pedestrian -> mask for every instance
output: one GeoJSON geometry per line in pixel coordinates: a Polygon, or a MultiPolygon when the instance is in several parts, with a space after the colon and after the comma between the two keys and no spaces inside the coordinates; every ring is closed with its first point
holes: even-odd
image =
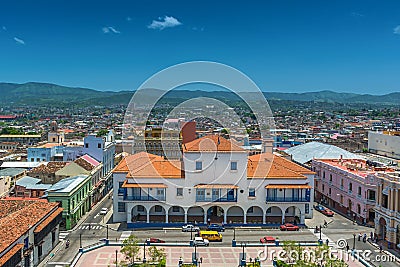
{"type": "Polygon", "coordinates": [[[372,242],[373,240],[373,232],[371,230],[370,234],[370,238],[372,242]]]}
{"type": "Polygon", "coordinates": [[[360,232],[358,236],[358,241],[361,241],[362,234],[360,232]]]}
{"type": "Polygon", "coordinates": [[[363,241],[365,243],[367,239],[367,234],[365,233],[364,232],[363,241]]]}
{"type": "Polygon", "coordinates": [[[347,243],[346,248],[346,250],[349,251],[349,245],[347,243]]]}
{"type": "Polygon", "coordinates": [[[383,250],[383,249],[382,245],[379,246],[380,252],[381,254],[383,250]]]}
{"type": "Polygon", "coordinates": [[[325,219],[324,221],[324,227],[326,228],[327,227],[327,223],[325,219]]]}
{"type": "Polygon", "coordinates": [[[207,221],[208,223],[209,226],[211,223],[211,221],[209,217],[207,221]]]}
{"type": "Polygon", "coordinates": [[[326,239],[326,245],[329,246],[329,239],[326,239]]]}
{"type": "Polygon", "coordinates": [[[183,264],[183,260],[181,256],[179,259],[179,263],[178,261],[179,265],[179,267],[181,267],[183,264]]]}

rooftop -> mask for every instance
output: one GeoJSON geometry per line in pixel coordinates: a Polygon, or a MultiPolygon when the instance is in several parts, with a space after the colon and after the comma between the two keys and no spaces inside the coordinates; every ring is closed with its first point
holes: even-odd
{"type": "Polygon", "coordinates": [[[296,167],[295,164],[285,159],[275,155],[271,153],[262,153],[264,154],[259,154],[248,157],[247,172],[247,178],[291,178],[306,179],[306,177],[302,174],[313,173],[306,169],[300,166],[296,167]],[[297,171],[293,170],[297,168],[297,171]],[[300,170],[302,172],[296,172],[300,170]]]}
{"type": "Polygon", "coordinates": [[[302,164],[306,163],[310,161],[315,158],[318,159],[339,159],[340,157],[348,159],[361,159],[361,157],[357,155],[335,146],[318,142],[310,142],[304,144],[292,147],[285,150],[285,153],[291,155],[293,160],[302,164]]]}
{"type": "Polygon", "coordinates": [[[124,173],[128,173],[126,178],[141,177],[147,177],[151,178],[155,177],[170,178],[183,178],[182,172],[181,168],[182,164],[180,160],[167,160],[160,156],[155,155],[144,152],[141,152],[136,154],[125,157],[112,172],[116,173],[120,172],[124,173]]]}
{"type": "Polygon", "coordinates": [[[21,174],[26,171],[25,169],[21,168],[9,168],[1,170],[0,171],[0,176],[16,176],[21,174]]]}
{"type": "Polygon", "coordinates": [[[52,161],[54,162],[48,162],[47,164],[43,164],[38,166],[31,170],[30,171],[29,173],[36,174],[52,174],[56,172],[67,165],[69,163],[67,162],[58,162],[52,161]]]}
{"type": "Polygon", "coordinates": [[[0,199],[0,253],[9,247],[31,228],[33,226],[37,224],[45,216],[57,208],[58,203],[50,203],[44,200],[0,199]]]}
{"type": "Polygon", "coordinates": [[[88,176],[86,175],[78,175],[80,176],[76,176],[68,178],[63,179],[58,182],[50,187],[47,191],[49,192],[64,193],[68,193],[72,191],[80,184],[84,181],[85,181],[88,176]]]}
{"type": "Polygon", "coordinates": [[[245,152],[245,150],[238,145],[235,144],[231,141],[221,136],[217,135],[208,135],[201,138],[194,140],[183,145],[183,152],[239,152],[245,152]]]}
{"type": "Polygon", "coordinates": [[[362,159],[317,159],[316,161],[324,162],[325,163],[345,171],[362,177],[366,177],[369,174],[373,174],[380,171],[386,171],[390,172],[395,170],[385,167],[375,167],[367,163],[370,162],[362,159]]]}

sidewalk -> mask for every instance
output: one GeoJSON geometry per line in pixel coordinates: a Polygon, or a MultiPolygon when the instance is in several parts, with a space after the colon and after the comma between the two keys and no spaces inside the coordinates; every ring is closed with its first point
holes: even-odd
{"type": "MultiPolygon", "coordinates": [[[[53,249],[38,265],[38,267],[45,267],[48,262],[56,260],[58,255],[57,253],[65,247],[65,240],[67,240],[67,238],[62,241],[59,241],[59,242],[53,249]]],[[[84,222],[92,211],[94,210],[108,198],[108,195],[112,195],[113,190],[111,190],[108,194],[104,196],[101,200],[92,207],[91,210],[82,216],[73,229],[66,231],[62,231],[70,233],[78,229],[84,222]]],[[[110,212],[111,211],[109,211],[106,216],[112,217],[112,211],[110,216],[110,212]]],[[[73,260],[72,258],[71,261],[73,260]]]]}

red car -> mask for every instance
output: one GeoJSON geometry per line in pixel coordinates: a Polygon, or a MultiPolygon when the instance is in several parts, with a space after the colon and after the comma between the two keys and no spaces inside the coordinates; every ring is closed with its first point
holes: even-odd
{"type": "Polygon", "coordinates": [[[327,209],[325,209],[322,211],[321,212],[325,215],[329,217],[332,217],[334,214],[334,212],[329,209],[325,208],[327,209]]]}
{"type": "Polygon", "coordinates": [[[299,227],[296,225],[288,223],[281,225],[280,226],[280,230],[283,231],[299,231],[299,227]]]}
{"type": "Polygon", "coordinates": [[[275,243],[275,238],[274,238],[270,236],[263,236],[265,237],[260,238],[260,242],[264,244],[269,243],[275,243]]]}
{"type": "Polygon", "coordinates": [[[148,238],[146,241],[150,243],[165,243],[165,241],[157,238],[148,238]]]}

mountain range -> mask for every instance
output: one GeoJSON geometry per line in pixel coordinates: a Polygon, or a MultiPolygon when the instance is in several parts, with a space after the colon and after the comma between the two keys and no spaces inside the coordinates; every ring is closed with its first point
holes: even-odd
{"type": "MultiPolygon", "coordinates": [[[[72,104],[81,105],[104,105],[117,104],[126,105],[132,97],[134,91],[100,91],[86,88],[70,87],[47,83],[30,82],[22,84],[10,83],[0,83],[0,105],[12,104],[33,105],[72,104]]],[[[389,105],[399,105],[400,101],[400,92],[381,95],[346,93],[325,90],[316,92],[294,93],[270,92],[263,92],[267,100],[273,100],[277,101],[281,100],[290,101],[315,102],[342,103],[357,103],[389,105]]],[[[240,100],[234,93],[226,91],[213,91],[213,92],[198,90],[173,90],[165,95],[165,99],[176,100],[187,99],[197,97],[211,97],[224,100],[240,100]]],[[[155,89],[149,89],[146,93],[150,98],[154,93],[155,89]]]]}

